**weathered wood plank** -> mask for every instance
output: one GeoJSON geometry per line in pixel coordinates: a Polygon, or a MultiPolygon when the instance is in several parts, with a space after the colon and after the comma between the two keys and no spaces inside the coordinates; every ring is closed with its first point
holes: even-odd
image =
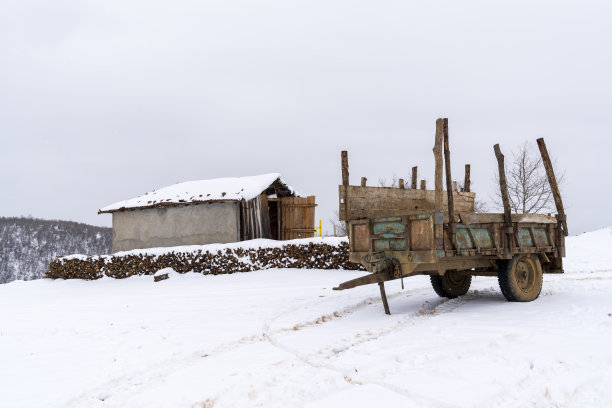
{"type": "Polygon", "coordinates": [[[444,118],[443,124],[444,146],[444,150],[445,170],[446,176],[447,198],[449,219],[451,220],[449,224],[451,239],[454,248],[457,248],[456,233],[456,225],[454,222],[455,216],[454,195],[453,191],[454,191],[451,172],[450,152],[449,145],[448,119],[444,118]]]}
{"type": "Polygon", "coordinates": [[[504,246],[506,259],[512,257],[513,235],[511,211],[507,183],[505,173],[504,156],[501,152],[499,144],[495,144],[494,147],[495,154],[498,162],[498,166],[500,189],[504,210],[504,217],[506,225],[506,242],[504,246]]]}
{"type": "MultiPolygon", "coordinates": [[[[505,223],[505,214],[499,213],[461,213],[460,215],[461,223],[468,225],[473,224],[496,223],[505,223]]],[[[511,214],[512,223],[526,223],[549,224],[556,224],[557,222],[555,218],[544,214],[511,214]]]]}
{"type": "Polygon", "coordinates": [[[419,167],[415,166],[413,167],[412,168],[412,173],[411,188],[413,189],[417,189],[417,180],[418,168],[419,167]]]}
{"type": "Polygon", "coordinates": [[[508,190],[505,172],[504,156],[501,152],[499,144],[494,144],[494,150],[498,163],[499,180],[500,188],[504,210],[505,220],[507,225],[511,226],[512,223],[511,218],[511,208],[510,206],[508,190]]]}
{"type": "Polygon", "coordinates": [[[345,185],[349,185],[349,177],[348,156],[348,152],[344,150],[345,151],[341,151],[341,158],[342,180],[342,184],[345,185]]]}
{"type": "Polygon", "coordinates": [[[316,205],[314,196],[306,197],[285,197],[281,198],[281,220],[282,224],[281,233],[281,239],[285,240],[310,237],[314,237],[315,231],[314,225],[315,223],[315,209],[316,205]]]}
{"type": "Polygon", "coordinates": [[[436,193],[435,198],[435,212],[443,212],[443,163],[442,148],[444,132],[444,120],[440,118],[435,121],[436,123],[435,142],[433,150],[435,161],[435,189],[436,193]]]}
{"type": "Polygon", "coordinates": [[[465,174],[463,191],[466,192],[470,192],[470,186],[471,182],[470,177],[471,168],[470,164],[466,164],[465,167],[465,174]]]}
{"type": "MultiPolygon", "coordinates": [[[[339,186],[339,214],[341,220],[348,220],[402,215],[406,215],[435,212],[435,191],[429,190],[397,189],[399,188],[381,187],[339,186]]],[[[454,192],[453,195],[455,203],[456,211],[465,213],[474,212],[475,193],[454,192]]],[[[443,195],[443,205],[446,204],[447,196],[443,195]]]]}
{"type": "Polygon", "coordinates": [[[553,166],[543,138],[538,138],[537,142],[545,169],[558,214],[563,227],[563,232],[566,237],[568,232],[565,213],[563,204],[557,181],[554,172],[553,166]]]}

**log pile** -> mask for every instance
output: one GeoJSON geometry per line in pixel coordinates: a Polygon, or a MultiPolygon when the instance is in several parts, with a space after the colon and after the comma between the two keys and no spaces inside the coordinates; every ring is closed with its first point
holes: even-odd
{"type": "Polygon", "coordinates": [[[171,268],[180,273],[195,272],[214,275],[253,271],[272,268],[340,269],[351,270],[365,270],[361,265],[348,262],[348,243],[340,242],[337,246],[324,243],[288,244],[278,247],[268,247],[253,249],[240,248],[219,250],[213,253],[200,250],[189,252],[170,252],[160,255],[132,254],[117,256],[111,255],[57,258],[51,262],[45,277],[53,279],[82,279],[93,280],[107,276],[120,279],[136,275],[152,275],[164,268],[171,268]]]}

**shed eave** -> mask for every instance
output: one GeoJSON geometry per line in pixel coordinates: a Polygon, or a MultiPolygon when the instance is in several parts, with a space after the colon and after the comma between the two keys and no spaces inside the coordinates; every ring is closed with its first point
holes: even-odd
{"type": "Polygon", "coordinates": [[[140,210],[144,209],[165,208],[182,207],[190,205],[197,205],[216,202],[237,202],[244,201],[241,199],[222,199],[218,200],[204,200],[200,201],[178,202],[158,203],[150,205],[135,207],[122,207],[113,209],[105,210],[99,209],[98,214],[112,213],[126,211],[140,210]]]}

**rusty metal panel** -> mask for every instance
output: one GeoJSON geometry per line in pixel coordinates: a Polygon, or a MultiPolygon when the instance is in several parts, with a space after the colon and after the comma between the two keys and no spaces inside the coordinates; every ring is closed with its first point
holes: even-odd
{"type": "Polygon", "coordinates": [[[406,250],[406,240],[403,238],[382,238],[376,239],[376,238],[372,240],[373,251],[377,252],[378,251],[384,251],[388,250],[401,251],[406,250]]]}
{"type": "Polygon", "coordinates": [[[414,220],[411,222],[410,233],[411,248],[414,252],[414,250],[430,250],[434,249],[434,241],[433,226],[432,217],[425,219],[414,220]]]}
{"type": "Polygon", "coordinates": [[[549,241],[547,232],[546,228],[533,228],[533,234],[535,238],[536,244],[538,247],[551,246],[551,244],[549,241]]]}
{"type": "Polygon", "coordinates": [[[473,238],[477,247],[481,249],[490,249],[495,247],[491,234],[489,229],[485,227],[472,227],[470,229],[473,238]]]}
{"type": "Polygon", "coordinates": [[[385,217],[372,220],[372,248],[374,251],[397,250],[407,250],[407,243],[406,228],[405,219],[401,217],[385,217]]]}
{"type": "Polygon", "coordinates": [[[366,252],[370,250],[370,239],[369,228],[368,224],[356,224],[352,226],[352,237],[353,251],[358,252],[366,252]]]}
{"type": "Polygon", "coordinates": [[[373,249],[375,252],[378,251],[385,251],[390,249],[389,240],[387,239],[374,239],[372,242],[373,249]]]}
{"type": "Polygon", "coordinates": [[[390,239],[389,241],[389,245],[391,250],[407,250],[406,239],[404,238],[401,239],[390,239]]]}
{"type": "Polygon", "coordinates": [[[401,217],[390,217],[386,218],[382,218],[374,220],[373,225],[373,235],[382,235],[387,238],[391,238],[395,237],[399,234],[404,234],[406,227],[402,222],[401,217]]]}
{"type": "Polygon", "coordinates": [[[469,229],[458,224],[456,233],[457,245],[458,249],[463,249],[461,250],[470,249],[475,249],[475,245],[472,239],[469,229]]]}
{"type": "Polygon", "coordinates": [[[528,228],[521,228],[519,227],[517,232],[519,241],[521,247],[533,247],[536,245],[535,244],[532,239],[530,231],[528,228]]]}
{"type": "Polygon", "coordinates": [[[469,227],[475,246],[479,249],[491,249],[495,247],[493,238],[490,231],[486,226],[476,227],[469,227]]]}

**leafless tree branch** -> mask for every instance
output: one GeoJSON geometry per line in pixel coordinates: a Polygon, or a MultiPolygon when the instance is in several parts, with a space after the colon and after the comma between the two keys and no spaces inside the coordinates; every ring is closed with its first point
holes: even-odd
{"type": "MultiPolygon", "coordinates": [[[[511,210],[515,213],[536,213],[556,210],[555,209],[553,198],[549,183],[543,166],[541,157],[533,152],[528,142],[524,142],[519,148],[518,152],[513,152],[511,161],[506,169],[506,174],[510,204],[511,210]]],[[[557,182],[560,186],[565,178],[565,173],[557,169],[554,164],[557,182]]],[[[495,202],[498,207],[503,207],[501,193],[497,188],[495,196],[495,202]]],[[[499,184],[499,175],[496,173],[495,178],[496,184],[499,184]]]]}
{"type": "Polygon", "coordinates": [[[345,221],[340,221],[339,219],[339,215],[338,211],[334,211],[334,217],[329,219],[329,220],[332,224],[334,228],[334,236],[347,236],[347,226],[345,221]]]}

